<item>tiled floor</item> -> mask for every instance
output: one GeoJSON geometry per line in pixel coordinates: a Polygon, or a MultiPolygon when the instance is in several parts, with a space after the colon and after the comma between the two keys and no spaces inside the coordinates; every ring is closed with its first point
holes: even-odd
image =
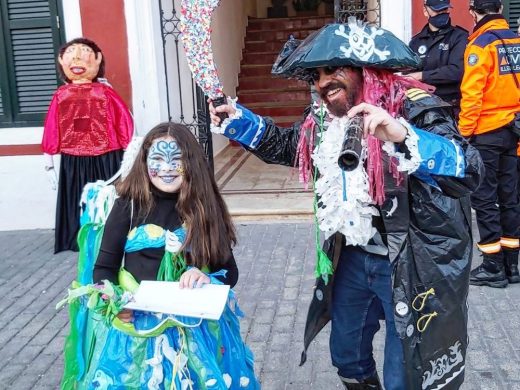
{"type": "Polygon", "coordinates": [[[256,219],[264,217],[272,218],[277,217],[283,219],[292,218],[310,219],[312,214],[312,191],[304,189],[304,185],[299,183],[297,170],[289,167],[266,164],[250,153],[240,147],[228,146],[215,159],[215,177],[232,215],[239,219],[256,219]]]}

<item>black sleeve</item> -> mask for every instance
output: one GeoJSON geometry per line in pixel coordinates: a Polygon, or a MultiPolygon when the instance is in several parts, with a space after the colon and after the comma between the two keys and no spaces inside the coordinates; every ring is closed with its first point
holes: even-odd
{"type": "Polygon", "coordinates": [[[411,39],[408,46],[409,46],[412,51],[417,54],[418,54],[418,40],[419,42],[417,35],[416,35],[411,38],[411,39]]]}
{"type": "Polygon", "coordinates": [[[130,203],[118,197],[115,202],[106,222],[99,253],[94,267],[93,282],[98,283],[106,279],[116,284],[118,283],[117,278],[124,254],[124,250],[130,226],[130,203]]]}
{"type": "Polygon", "coordinates": [[[226,276],[216,276],[215,278],[222,282],[224,284],[228,285],[232,288],[235,286],[238,280],[239,273],[237,265],[234,257],[231,252],[230,258],[227,260],[226,264],[221,267],[220,270],[226,270],[226,276]]]}
{"type": "Polygon", "coordinates": [[[265,162],[271,164],[276,164],[294,167],[299,139],[300,129],[302,122],[295,122],[292,126],[287,128],[276,126],[273,120],[268,117],[264,117],[266,124],[266,129],[258,146],[254,149],[245,148],[265,162]]]}
{"type": "Polygon", "coordinates": [[[417,115],[409,119],[417,128],[442,136],[456,143],[464,151],[465,167],[464,177],[457,177],[436,175],[432,175],[432,177],[446,195],[455,198],[459,198],[470,194],[477,189],[480,184],[484,167],[479,152],[473,147],[469,143],[459,132],[453,118],[449,107],[444,107],[438,102],[439,98],[434,95],[429,98],[423,99],[423,102],[415,102],[405,101],[405,106],[415,105],[419,106],[422,104],[425,109],[420,110],[417,115]]]}

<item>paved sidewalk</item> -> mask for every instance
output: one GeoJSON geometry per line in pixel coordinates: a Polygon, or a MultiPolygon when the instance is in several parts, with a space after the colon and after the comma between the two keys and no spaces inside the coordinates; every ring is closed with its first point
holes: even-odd
{"type": "MultiPolygon", "coordinates": [[[[243,334],[256,356],[256,368],[264,390],[335,389],[340,387],[328,353],[328,326],[310,348],[308,361],[304,367],[298,367],[305,318],[313,284],[314,250],[312,225],[307,223],[268,223],[258,224],[238,223],[239,245],[234,252],[240,271],[240,280],[237,289],[242,309],[247,314],[242,323],[243,334]]],[[[76,254],[68,252],[52,256],[53,231],[0,232],[0,389],[58,389],[63,364],[61,355],[64,338],[67,333],[67,310],[55,311],[54,306],[63,295],[75,275],[76,254]]],[[[464,390],[491,389],[520,390],[520,283],[504,289],[496,289],[471,287],[469,299],[470,309],[470,345],[464,390]]],[[[378,334],[375,347],[377,361],[381,361],[383,334],[378,334]]]]}

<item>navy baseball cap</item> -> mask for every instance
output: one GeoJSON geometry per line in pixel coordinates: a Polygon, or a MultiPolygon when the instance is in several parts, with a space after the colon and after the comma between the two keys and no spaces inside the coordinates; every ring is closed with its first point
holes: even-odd
{"type": "Polygon", "coordinates": [[[481,9],[486,6],[501,6],[502,4],[501,0],[470,0],[470,8],[477,9],[481,9]]]}
{"type": "Polygon", "coordinates": [[[446,10],[444,9],[452,8],[451,3],[450,5],[450,0],[425,0],[423,5],[430,7],[432,10],[437,11],[446,10]]]}

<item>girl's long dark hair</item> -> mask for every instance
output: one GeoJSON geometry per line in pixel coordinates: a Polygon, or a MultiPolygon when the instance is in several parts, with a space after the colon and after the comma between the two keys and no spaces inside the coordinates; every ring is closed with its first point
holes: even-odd
{"type": "Polygon", "coordinates": [[[180,188],[177,209],[182,221],[186,224],[187,234],[183,249],[190,248],[187,253],[188,262],[199,269],[207,265],[216,266],[224,264],[231,256],[231,246],[236,244],[236,234],[226,205],[219,191],[202,150],[195,137],[186,126],[175,123],[161,123],[152,129],[146,136],[135,161],[127,177],[116,185],[119,196],[134,200],[141,217],[145,216],[154,206],[147,166],[147,157],[149,149],[155,139],[167,136],[173,137],[181,149],[183,166],[185,171],[183,183],[180,188]]]}

